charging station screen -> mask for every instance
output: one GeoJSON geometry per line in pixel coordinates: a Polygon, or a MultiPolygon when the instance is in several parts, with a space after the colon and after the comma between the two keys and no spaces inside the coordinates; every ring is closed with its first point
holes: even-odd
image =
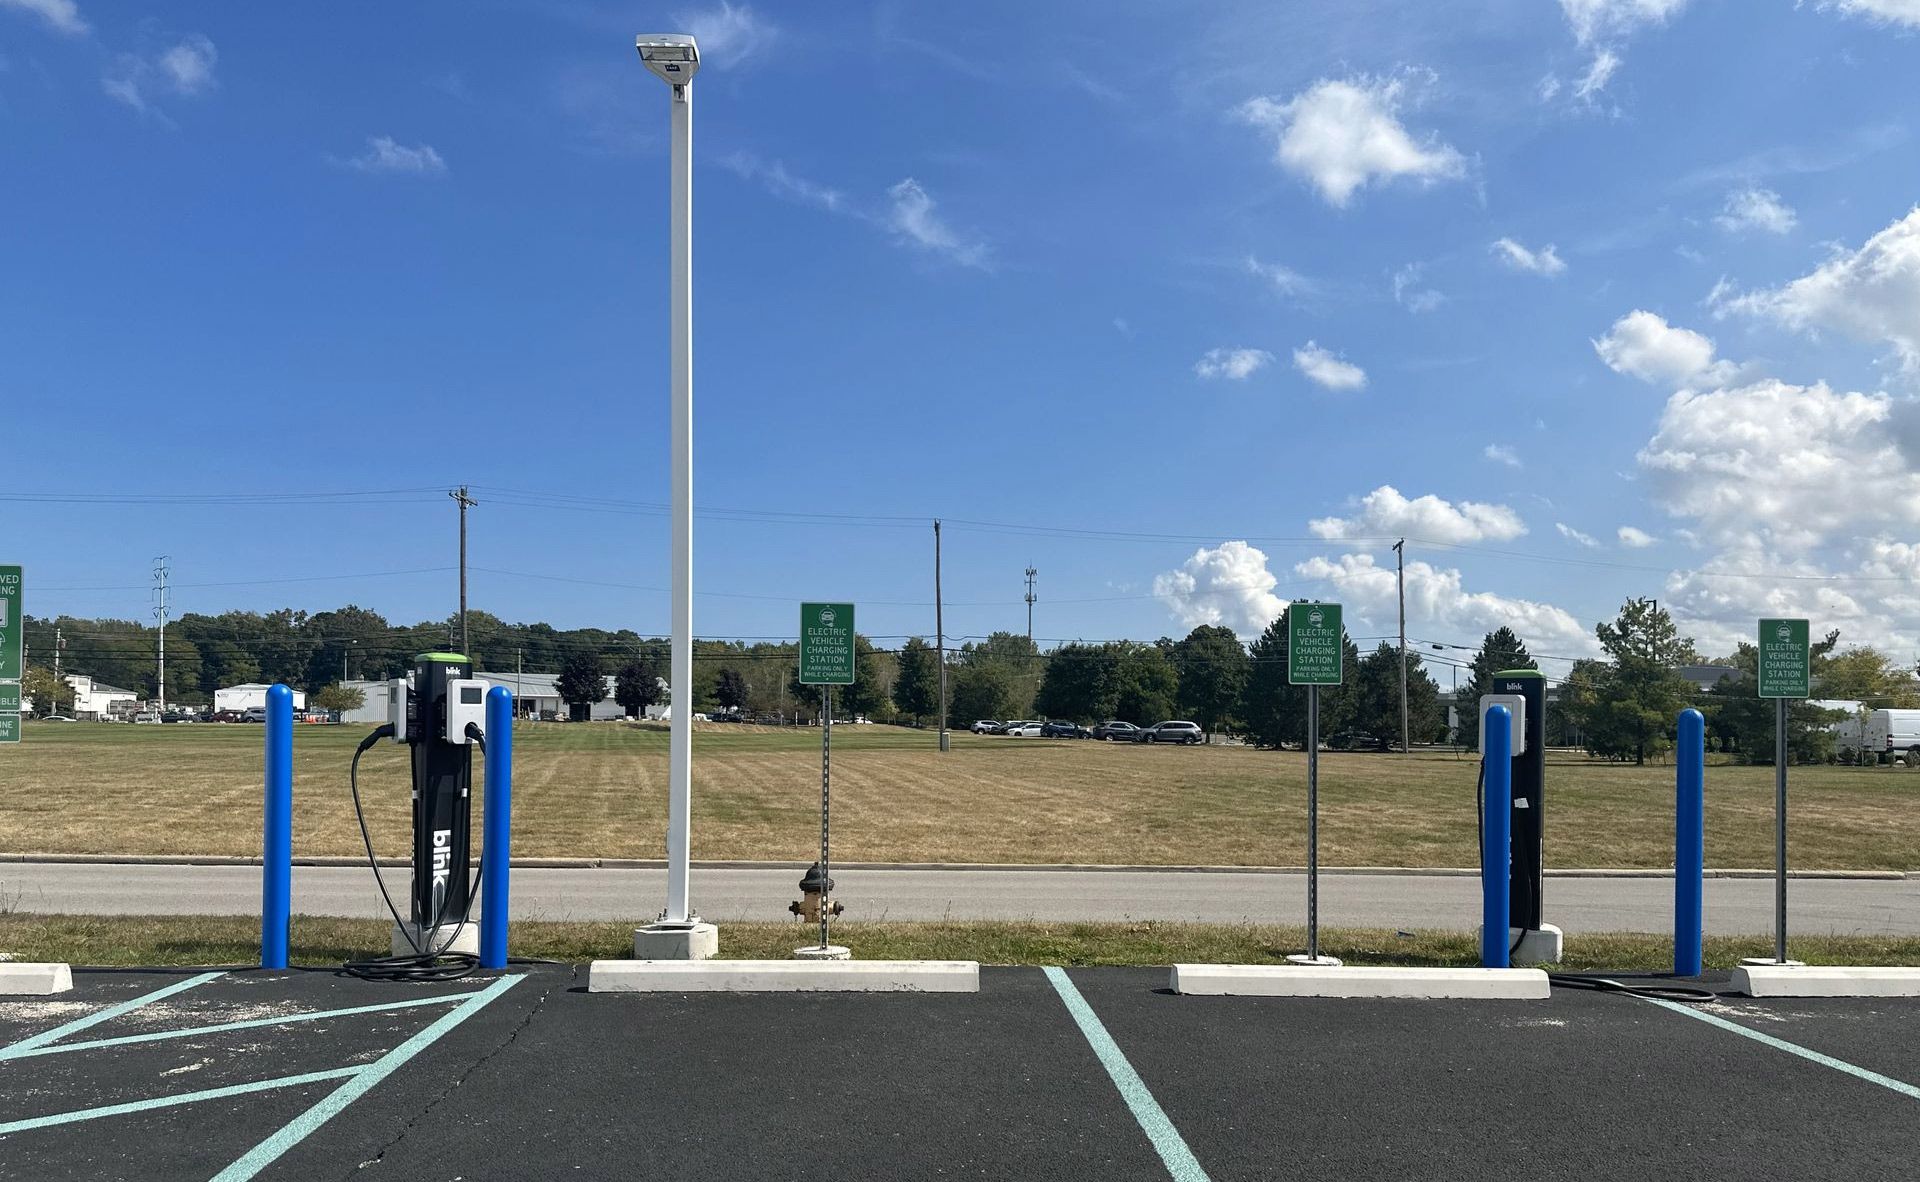
{"type": "Polygon", "coordinates": [[[479,705],[483,702],[482,690],[478,687],[462,687],[460,691],[460,700],[462,705],[479,705]]]}

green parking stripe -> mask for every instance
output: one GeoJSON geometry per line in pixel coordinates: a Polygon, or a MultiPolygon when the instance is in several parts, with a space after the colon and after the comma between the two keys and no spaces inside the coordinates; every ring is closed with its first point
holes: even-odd
{"type": "Polygon", "coordinates": [[[1092,1009],[1061,967],[1047,967],[1043,971],[1053,986],[1175,1182],[1211,1182],[1178,1131],[1092,1009]]]}
{"type": "Polygon", "coordinates": [[[466,1001],[475,994],[464,993],[313,1012],[306,1012],[181,1029],[176,1029],[17,1050],[7,1057],[24,1058],[205,1035],[254,1028],[306,1022],[371,1013],[466,1001]]]}
{"type": "Polygon", "coordinates": [[[114,1005],[0,1049],[0,1060],[17,1058],[67,1036],[223,976],[223,971],[203,973],[125,1002],[114,1005]]]}
{"type": "Polygon", "coordinates": [[[220,1099],[280,1088],[299,1086],[357,1075],[365,1068],[348,1067],[252,1082],[61,1113],[0,1123],[0,1135],[120,1115],[125,1115],[205,1101],[220,1099]]]}
{"type": "Polygon", "coordinates": [[[1775,1037],[1728,1020],[1675,1002],[1654,998],[1646,998],[1650,1003],[1690,1017],[1818,1064],[1878,1085],[1913,1099],[1920,1099],[1920,1087],[1893,1078],[1775,1037]]]}

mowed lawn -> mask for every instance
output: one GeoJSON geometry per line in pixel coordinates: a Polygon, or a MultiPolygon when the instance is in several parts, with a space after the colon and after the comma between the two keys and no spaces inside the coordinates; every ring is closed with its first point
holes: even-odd
{"type": "MultiPolygon", "coordinates": [[[[1176,748],[954,734],[950,754],[936,752],[934,734],[884,726],[842,726],[834,731],[834,855],[843,861],[1301,865],[1305,857],[1305,755],[1227,746],[1176,748]]],[[[254,855],[260,850],[262,728],[236,725],[29,724],[23,744],[0,748],[0,852],[254,855]]],[[[662,857],[668,736],[662,727],[603,724],[522,724],[515,736],[515,852],[521,856],[662,857]]],[[[1419,751],[1412,756],[1324,754],[1320,763],[1322,865],[1469,866],[1477,863],[1474,759],[1419,751]]],[[[694,857],[702,859],[808,860],[818,851],[819,731],[707,725],[695,734],[694,857]]],[[[1791,858],[1797,869],[1920,870],[1920,773],[1896,768],[1792,768],[1791,858]]],[[[1636,768],[1555,755],[1548,767],[1547,864],[1556,867],[1663,867],[1672,864],[1673,768],[1636,768]]],[[[295,853],[308,856],[360,853],[348,792],[347,761],[364,728],[313,726],[295,732],[295,853]]],[[[1717,868],[1772,865],[1772,772],[1766,768],[1712,766],[1708,773],[1708,862],[1717,868]]],[[[378,850],[389,857],[406,855],[410,814],[404,750],[384,743],[362,760],[361,787],[378,850]]]]}

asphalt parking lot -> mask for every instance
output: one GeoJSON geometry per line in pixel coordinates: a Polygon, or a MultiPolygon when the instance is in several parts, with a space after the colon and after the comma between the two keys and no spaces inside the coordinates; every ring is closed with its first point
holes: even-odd
{"type": "Polygon", "coordinates": [[[1910,1176],[1920,1141],[1920,1003],[1911,1000],[1721,1001],[1693,1007],[1558,989],[1546,1002],[1363,1001],[1172,996],[1164,970],[985,969],[978,995],[587,995],[584,969],[541,966],[506,976],[427,985],[362,982],[331,973],[84,971],[60,998],[0,1000],[0,1178],[179,1179],[515,1178],[854,1179],[957,1177],[1088,1179],[1256,1179],[1301,1177],[1688,1177],[1752,1170],[1802,1178],[1910,1176]]]}

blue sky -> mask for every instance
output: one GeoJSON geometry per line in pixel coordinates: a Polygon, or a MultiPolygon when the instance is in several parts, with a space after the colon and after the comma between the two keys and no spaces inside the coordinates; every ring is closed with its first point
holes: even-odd
{"type": "Polygon", "coordinates": [[[1801,614],[1907,657],[1920,642],[1920,422],[1910,413],[1920,361],[1920,193],[1910,80],[1920,72],[1920,1],[1563,0],[1183,6],[1138,3],[797,5],[520,3],[192,8],[72,0],[0,0],[0,381],[15,439],[11,507],[5,558],[29,565],[30,612],[144,616],[152,556],[172,556],[176,611],[360,603],[407,621],[453,608],[454,484],[474,485],[472,602],[511,620],[666,628],[666,90],[634,58],[636,31],[691,30],[706,48],[695,96],[696,365],[699,634],[789,636],[801,596],[857,599],[865,632],[931,633],[931,517],[945,517],[949,634],[1024,628],[1022,568],[1037,566],[1039,638],[1151,637],[1218,620],[1249,636],[1288,597],[1343,600],[1363,637],[1393,630],[1392,538],[1408,537],[1411,634],[1461,644],[1509,622],[1543,653],[1589,653],[1591,626],[1631,594],[1657,595],[1710,650],[1727,649],[1758,614],[1801,614]],[[373,495],[260,503],[269,493],[373,495]]]}

